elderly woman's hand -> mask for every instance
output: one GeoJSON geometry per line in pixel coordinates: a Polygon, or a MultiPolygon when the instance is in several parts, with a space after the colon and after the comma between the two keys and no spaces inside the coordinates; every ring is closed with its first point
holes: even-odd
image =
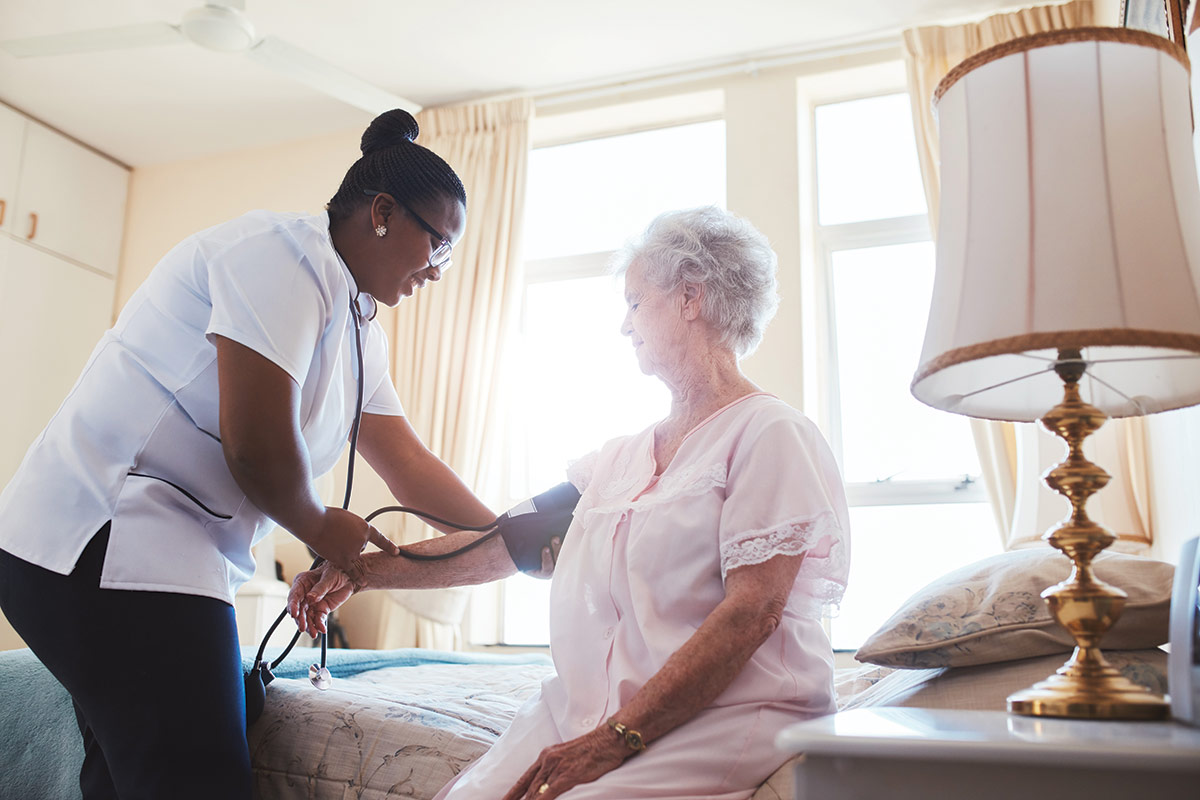
{"type": "Polygon", "coordinates": [[[287,608],[301,632],[307,632],[314,636],[320,633],[327,633],[326,620],[331,612],[342,604],[360,588],[349,575],[328,562],[324,562],[314,569],[301,573],[295,578],[287,599],[287,608]]]}
{"type": "Polygon", "coordinates": [[[605,726],[580,737],[544,749],[537,760],[521,777],[502,800],[551,800],[579,785],[593,781],[620,765],[631,752],[625,746],[622,740],[605,726]]]}

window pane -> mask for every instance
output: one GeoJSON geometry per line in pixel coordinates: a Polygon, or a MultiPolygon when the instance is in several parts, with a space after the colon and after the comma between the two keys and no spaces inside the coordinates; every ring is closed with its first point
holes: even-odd
{"type": "Polygon", "coordinates": [[[908,390],[920,353],[932,290],[934,250],[931,242],[836,251],[832,257],[836,348],[841,417],[840,423],[844,479],[849,482],[951,478],[980,474],[979,465],[967,418],[928,407],[914,399],[908,390]]]}
{"type": "Polygon", "coordinates": [[[549,643],[549,596],[551,581],[532,578],[525,575],[516,575],[506,579],[504,590],[504,607],[503,620],[504,642],[510,645],[536,645],[549,643]]]}
{"type": "Polygon", "coordinates": [[[848,587],[838,613],[831,621],[832,642],[835,649],[856,649],[894,613],[906,599],[928,583],[950,571],[1002,551],[990,508],[986,503],[857,507],[850,510],[853,552],[848,587]]]}
{"type": "Polygon", "coordinates": [[[537,493],[565,480],[567,461],[581,457],[615,436],[635,433],[667,415],[671,396],[661,382],[640,372],[630,340],[619,332],[625,312],[621,279],[609,275],[587,278],[530,284],[527,288],[520,355],[524,363],[509,377],[518,380],[512,391],[518,396],[515,476],[525,477],[524,495],[537,493]]]}
{"type": "Polygon", "coordinates": [[[532,150],[529,162],[526,205],[525,254],[528,260],[619,249],[630,238],[640,233],[655,216],[669,210],[707,205],[725,206],[725,122],[717,120],[532,150]]]}
{"type": "Polygon", "coordinates": [[[908,94],[895,94],[819,106],[815,109],[817,157],[818,216],[820,225],[827,225],[921,214],[927,211],[919,168],[908,94]]]}
{"type": "MultiPolygon", "coordinates": [[[[518,383],[510,389],[519,400],[514,415],[512,487],[517,496],[531,496],[565,480],[567,462],[587,454],[613,437],[635,433],[667,415],[671,397],[661,382],[640,372],[629,339],[619,333],[625,310],[622,280],[611,275],[586,278],[530,284],[527,288],[517,368],[508,377],[518,383]]],[[[517,575],[507,580],[504,589],[503,641],[509,644],[548,644],[548,597],[550,582],[517,575]]]]}

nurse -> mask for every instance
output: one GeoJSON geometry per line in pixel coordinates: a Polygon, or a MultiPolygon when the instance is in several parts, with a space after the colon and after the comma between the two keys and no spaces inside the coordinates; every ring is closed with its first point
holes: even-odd
{"type": "Polygon", "coordinates": [[[72,391],[28,451],[20,468],[0,497],[0,606],[12,626],[73,697],[86,751],[80,781],[84,798],[250,798],[250,778],[240,654],[232,601],[237,589],[255,572],[251,547],[278,523],[334,565],[348,568],[368,543],[393,554],[396,547],[356,514],[322,504],[312,480],[333,467],[351,437],[360,404],[357,448],[400,502],[473,525],[496,518],[449,468],[425,447],[407,421],[388,371],[388,342],[374,315],[377,301],[392,307],[443,275],[465,226],[466,194],[451,166],[415,141],[419,128],[410,114],[396,109],[375,119],[361,138],[362,157],[351,166],[324,214],[304,215],[257,211],[193,235],[166,254],[97,345],[72,391]]]}

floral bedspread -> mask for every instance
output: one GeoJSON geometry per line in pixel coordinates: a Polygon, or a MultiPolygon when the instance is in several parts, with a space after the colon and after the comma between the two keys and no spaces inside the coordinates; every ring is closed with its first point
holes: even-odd
{"type": "Polygon", "coordinates": [[[277,679],[268,688],[265,713],[248,732],[257,798],[313,799],[327,798],[372,800],[385,797],[430,798],[453,776],[486,750],[505,729],[521,704],[533,694],[552,668],[549,664],[431,664],[370,670],[344,679],[335,677],[332,688],[319,692],[305,679],[277,679]]]}

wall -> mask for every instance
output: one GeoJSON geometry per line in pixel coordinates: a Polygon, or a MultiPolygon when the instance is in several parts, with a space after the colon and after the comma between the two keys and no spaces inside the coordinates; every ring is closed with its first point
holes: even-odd
{"type": "Polygon", "coordinates": [[[1150,477],[1152,488],[1151,509],[1155,538],[1151,551],[1152,557],[1175,563],[1185,540],[1200,536],[1200,406],[1150,416],[1147,421],[1149,460],[1151,464],[1150,477]]]}
{"type": "Polygon", "coordinates": [[[115,312],[119,310],[157,262],[174,245],[186,236],[254,209],[263,208],[280,211],[319,212],[337,188],[346,170],[358,156],[359,129],[339,134],[229,153],[207,158],[136,169],[132,172],[115,312]]]}

